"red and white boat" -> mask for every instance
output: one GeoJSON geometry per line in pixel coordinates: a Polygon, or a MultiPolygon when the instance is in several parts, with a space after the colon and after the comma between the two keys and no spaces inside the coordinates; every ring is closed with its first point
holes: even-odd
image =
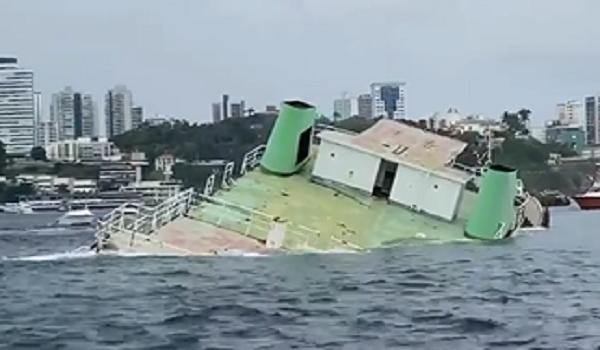
{"type": "Polygon", "coordinates": [[[600,209],[600,186],[593,186],[589,191],[585,193],[580,195],[576,195],[572,197],[577,203],[582,210],[600,209]]]}

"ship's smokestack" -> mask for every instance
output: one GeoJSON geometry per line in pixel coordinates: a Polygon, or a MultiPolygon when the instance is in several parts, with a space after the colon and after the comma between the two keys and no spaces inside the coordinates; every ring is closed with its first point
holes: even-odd
{"type": "Polygon", "coordinates": [[[313,128],[316,117],[316,112],[315,107],[303,101],[294,100],[282,102],[279,115],[269,137],[266,149],[261,161],[261,166],[266,170],[273,173],[283,175],[290,175],[301,169],[304,164],[308,161],[310,153],[310,148],[313,136],[313,128]]]}
{"type": "Polygon", "coordinates": [[[517,181],[516,170],[511,168],[499,165],[493,165],[484,173],[481,183],[475,208],[468,220],[465,230],[465,236],[470,238],[486,240],[493,240],[506,238],[511,235],[514,228],[516,217],[516,211],[514,206],[514,202],[517,191],[517,181]]]}

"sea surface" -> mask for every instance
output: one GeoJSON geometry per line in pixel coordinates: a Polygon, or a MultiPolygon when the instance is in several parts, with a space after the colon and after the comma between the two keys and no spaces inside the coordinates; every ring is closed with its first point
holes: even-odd
{"type": "Polygon", "coordinates": [[[553,210],[551,231],[524,234],[509,241],[498,243],[462,242],[427,244],[411,242],[399,247],[360,254],[323,254],[251,257],[176,258],[141,256],[95,256],[84,247],[92,241],[93,232],[45,227],[55,219],[54,214],[32,215],[0,215],[0,349],[417,349],[600,349],[600,212],[583,212],[568,208],[553,210]]]}

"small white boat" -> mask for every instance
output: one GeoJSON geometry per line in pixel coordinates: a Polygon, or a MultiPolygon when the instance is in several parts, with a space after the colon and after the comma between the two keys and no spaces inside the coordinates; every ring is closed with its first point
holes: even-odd
{"type": "Polygon", "coordinates": [[[1,211],[6,212],[4,213],[21,214],[33,214],[33,210],[31,206],[29,204],[22,202],[18,202],[20,203],[5,203],[4,205],[0,206],[1,211]]]}
{"type": "Polygon", "coordinates": [[[59,226],[93,226],[96,222],[96,218],[94,214],[90,210],[86,209],[81,209],[77,210],[71,210],[66,213],[59,218],[56,223],[59,226]]]}

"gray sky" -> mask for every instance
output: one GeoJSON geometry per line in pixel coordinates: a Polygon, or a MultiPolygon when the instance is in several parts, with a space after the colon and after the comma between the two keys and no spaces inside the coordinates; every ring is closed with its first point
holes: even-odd
{"type": "Polygon", "coordinates": [[[102,107],[104,91],[118,83],[126,84],[133,92],[135,102],[145,107],[147,117],[157,112],[204,122],[210,119],[210,103],[219,100],[222,92],[228,92],[233,101],[243,98],[258,109],[286,98],[299,97],[315,103],[323,113],[331,114],[332,100],[345,91],[353,95],[368,91],[370,82],[381,80],[404,80],[408,82],[408,113],[413,119],[453,105],[463,112],[499,115],[504,109],[532,108],[536,123],[551,117],[557,102],[600,91],[600,26],[597,19],[600,12],[600,1],[594,0],[266,0],[2,0],[0,7],[0,53],[18,55],[21,65],[35,70],[37,88],[43,92],[46,106],[50,94],[67,85],[93,94],[102,107]]]}

